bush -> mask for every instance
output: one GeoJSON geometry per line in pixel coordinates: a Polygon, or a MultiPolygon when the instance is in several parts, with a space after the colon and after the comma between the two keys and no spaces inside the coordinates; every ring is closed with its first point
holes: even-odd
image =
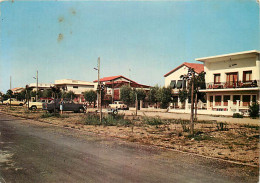
{"type": "Polygon", "coordinates": [[[243,118],[243,114],[238,113],[234,113],[233,116],[233,118],[243,118]]]}
{"type": "Polygon", "coordinates": [[[145,123],[149,125],[162,125],[163,124],[163,120],[161,118],[157,117],[144,117],[143,119],[144,123],[145,123]]]}
{"type": "Polygon", "coordinates": [[[249,113],[250,117],[255,118],[259,117],[259,104],[255,102],[254,104],[253,102],[253,104],[249,106],[249,113]]]}

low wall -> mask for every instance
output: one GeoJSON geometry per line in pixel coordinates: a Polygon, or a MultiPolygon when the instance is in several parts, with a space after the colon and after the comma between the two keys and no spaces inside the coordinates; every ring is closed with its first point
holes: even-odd
{"type": "MultiPolygon", "coordinates": [[[[150,112],[166,112],[169,110],[165,109],[151,108],[139,108],[141,109],[137,111],[150,112]]],[[[137,109],[135,108],[129,108],[129,110],[134,111],[137,109]]]]}
{"type": "MultiPolygon", "coordinates": [[[[232,112],[228,111],[220,111],[204,110],[197,110],[197,114],[213,115],[218,115],[222,116],[220,115],[227,116],[232,116],[233,114],[232,112]]],[[[169,109],[169,111],[167,112],[174,113],[180,113],[189,114],[190,112],[190,110],[180,109],[169,109]]]]}

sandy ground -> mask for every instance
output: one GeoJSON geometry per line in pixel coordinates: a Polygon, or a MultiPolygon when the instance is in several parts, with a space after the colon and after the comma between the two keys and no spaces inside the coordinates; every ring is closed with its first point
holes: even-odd
{"type": "Polygon", "coordinates": [[[255,166],[259,166],[259,126],[257,125],[236,123],[224,124],[224,131],[219,131],[219,123],[208,121],[203,121],[195,123],[195,131],[196,135],[190,138],[188,133],[185,129],[190,126],[187,124],[179,124],[178,121],[169,119],[164,121],[163,125],[149,125],[141,123],[139,119],[143,116],[134,117],[130,115],[126,115],[125,118],[131,118],[132,124],[125,126],[120,125],[116,126],[90,125],[85,125],[84,121],[87,116],[87,114],[66,113],[60,118],[55,117],[41,118],[41,115],[45,112],[27,112],[22,108],[18,107],[12,110],[2,107],[0,109],[6,113],[32,119],[36,119],[42,122],[54,124],[59,126],[68,127],[95,133],[104,136],[116,137],[127,141],[136,142],[143,144],[159,146],[159,147],[178,150],[221,159],[230,160],[255,166]]]}

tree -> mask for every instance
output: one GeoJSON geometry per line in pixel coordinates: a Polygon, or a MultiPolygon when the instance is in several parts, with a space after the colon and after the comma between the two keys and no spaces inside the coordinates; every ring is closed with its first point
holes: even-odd
{"type": "Polygon", "coordinates": [[[84,92],[84,96],[85,100],[89,102],[90,104],[91,105],[94,101],[94,106],[95,108],[95,104],[97,99],[97,92],[93,90],[88,91],[84,92]]]}
{"type": "Polygon", "coordinates": [[[128,105],[131,104],[132,100],[131,101],[131,97],[132,99],[131,94],[132,96],[131,92],[132,90],[130,86],[127,86],[125,85],[121,87],[120,90],[120,98],[124,103],[128,105]]]}
{"type": "Polygon", "coordinates": [[[7,89],[6,95],[10,98],[14,97],[13,96],[13,91],[9,89],[8,91],[7,89]]]}
{"type": "Polygon", "coordinates": [[[156,96],[157,91],[158,93],[159,88],[160,87],[156,86],[151,88],[150,89],[148,93],[148,100],[150,104],[153,104],[158,102],[156,96]]]}
{"type": "Polygon", "coordinates": [[[52,91],[49,89],[44,89],[42,93],[42,96],[46,98],[48,98],[52,97],[52,91]]]}
{"type": "Polygon", "coordinates": [[[161,97],[160,95],[160,101],[162,105],[162,108],[165,109],[169,106],[169,104],[172,100],[171,87],[164,87],[159,90],[161,90],[160,93],[161,97]]]}
{"type": "Polygon", "coordinates": [[[65,92],[65,94],[63,98],[69,99],[72,100],[76,98],[76,94],[72,91],[68,91],[70,92],[65,92]]]}
{"type": "Polygon", "coordinates": [[[253,103],[253,104],[249,106],[249,113],[250,117],[255,118],[259,117],[259,104],[256,102],[253,103]]]}
{"type": "MultiPolygon", "coordinates": [[[[179,90],[179,99],[181,103],[184,104],[186,100],[188,97],[188,91],[185,89],[181,89],[183,90],[179,90]]],[[[181,105],[183,106],[185,105],[181,105]]]]}

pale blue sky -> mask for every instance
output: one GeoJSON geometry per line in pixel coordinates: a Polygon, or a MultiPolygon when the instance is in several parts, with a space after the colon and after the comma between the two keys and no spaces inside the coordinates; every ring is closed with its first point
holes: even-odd
{"type": "Polygon", "coordinates": [[[164,74],[184,62],[196,62],[194,58],[256,49],[259,50],[259,4],[254,0],[206,0],[202,1],[195,0],[191,1],[136,1],[132,2],[114,1],[73,1],[43,1],[37,2],[25,1],[1,2],[0,7],[1,12],[0,67],[0,91],[6,92],[9,87],[9,77],[12,76],[12,87],[23,87],[27,84],[35,82],[33,77],[39,69],[39,82],[52,83],[57,79],[76,79],[90,81],[97,79],[97,73],[92,67],[96,67],[97,58],[101,56],[101,77],[117,75],[123,75],[143,84],[149,85],[164,84],[164,74]],[[62,39],[58,40],[60,34],[62,39]]]}

